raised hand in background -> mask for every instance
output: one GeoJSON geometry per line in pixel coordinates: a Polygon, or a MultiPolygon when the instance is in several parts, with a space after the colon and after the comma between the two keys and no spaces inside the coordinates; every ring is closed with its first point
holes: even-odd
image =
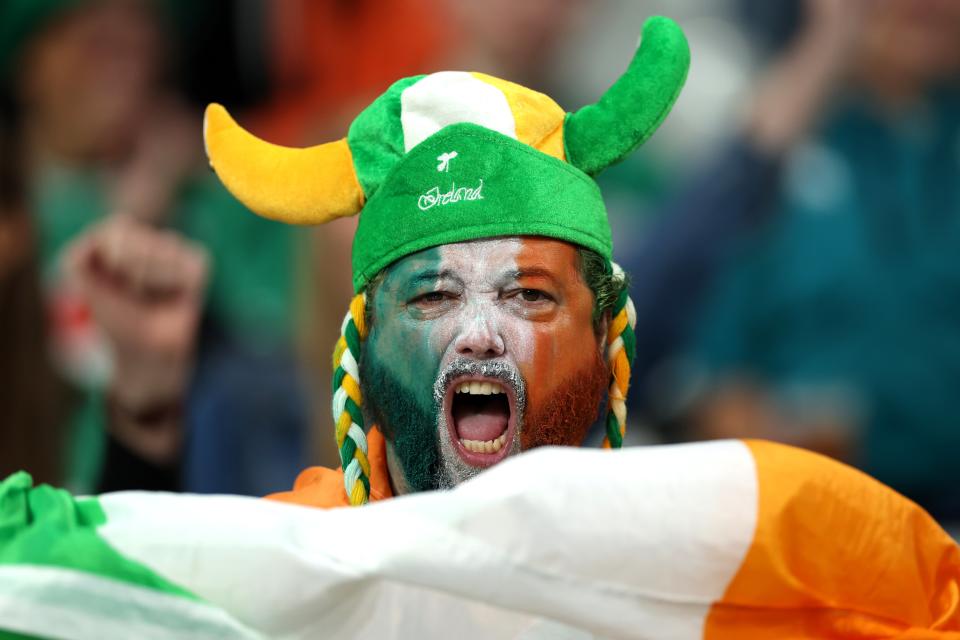
{"type": "Polygon", "coordinates": [[[842,86],[858,63],[857,53],[861,46],[868,14],[875,6],[870,0],[807,0],[803,22],[794,40],[780,58],[772,65],[759,84],[750,104],[747,135],[760,150],[773,154],[784,153],[809,132],[838,88],[842,86]]]}
{"type": "Polygon", "coordinates": [[[155,229],[126,215],[114,215],[75,241],[66,252],[64,266],[68,280],[88,306],[112,348],[113,366],[109,389],[110,427],[114,436],[127,447],[153,464],[166,464],[178,457],[182,433],[180,427],[183,397],[192,371],[197,328],[208,274],[208,260],[204,249],[173,232],[155,229]]]}

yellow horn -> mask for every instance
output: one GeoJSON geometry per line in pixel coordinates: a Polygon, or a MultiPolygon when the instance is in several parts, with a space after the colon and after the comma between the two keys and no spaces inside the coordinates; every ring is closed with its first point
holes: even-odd
{"type": "Polygon", "coordinates": [[[220,104],[210,104],[206,110],[204,121],[204,141],[209,162],[227,189],[252,211],[263,217],[287,223],[305,225],[324,223],[339,217],[354,215],[363,207],[364,199],[346,139],[302,149],[284,147],[265,142],[241,128],[220,104]]]}

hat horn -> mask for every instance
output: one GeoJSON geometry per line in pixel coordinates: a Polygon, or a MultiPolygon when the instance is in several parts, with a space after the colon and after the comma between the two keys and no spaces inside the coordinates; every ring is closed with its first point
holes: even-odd
{"type": "Polygon", "coordinates": [[[689,46],[683,32],[675,22],[665,17],[652,17],[645,22],[639,47],[627,70],[606,92],[597,103],[586,106],[567,116],[564,125],[564,141],[568,160],[587,174],[594,175],[622,159],[646,141],[663,121],[677,98],[686,79],[690,60],[689,46]]]}
{"type": "Polygon", "coordinates": [[[302,149],[284,147],[265,142],[241,128],[220,104],[210,104],[207,108],[204,121],[204,139],[209,162],[223,183],[234,196],[254,212],[263,217],[291,224],[321,224],[336,218],[357,214],[363,205],[364,195],[360,186],[346,139],[302,149]]]}

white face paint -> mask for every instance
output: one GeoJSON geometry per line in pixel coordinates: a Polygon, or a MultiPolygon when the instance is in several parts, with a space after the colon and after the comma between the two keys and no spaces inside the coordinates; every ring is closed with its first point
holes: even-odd
{"type": "Polygon", "coordinates": [[[448,291],[461,297],[459,304],[452,305],[435,321],[429,341],[436,351],[444,353],[441,363],[442,368],[458,357],[466,355],[478,359],[501,358],[516,366],[529,359],[533,348],[532,327],[526,319],[525,312],[513,299],[500,297],[504,287],[516,287],[517,257],[524,245],[520,238],[508,238],[468,243],[447,245],[440,248],[440,271],[450,276],[436,280],[434,291],[448,291]]]}
{"type": "Polygon", "coordinates": [[[437,433],[440,456],[439,486],[454,486],[507,456],[520,451],[520,433],[525,393],[518,366],[529,359],[533,346],[532,328],[525,318],[526,312],[508,292],[517,287],[517,257],[524,245],[518,237],[442,246],[439,250],[439,273],[430,290],[444,296],[436,301],[429,296],[418,305],[417,312],[433,320],[428,342],[431,351],[442,354],[434,390],[434,401],[439,408],[437,433]],[[485,411],[490,415],[454,419],[454,408],[467,403],[477,407],[477,414],[485,411]],[[499,410],[507,411],[503,418],[497,414],[499,410]]]}

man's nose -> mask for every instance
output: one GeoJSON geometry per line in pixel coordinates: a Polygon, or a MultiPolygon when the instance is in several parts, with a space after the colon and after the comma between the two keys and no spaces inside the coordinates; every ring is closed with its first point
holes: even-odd
{"type": "Polygon", "coordinates": [[[505,348],[502,337],[494,324],[489,321],[485,316],[480,315],[467,324],[455,341],[455,348],[458,355],[478,359],[489,359],[499,357],[504,354],[505,348]]]}

